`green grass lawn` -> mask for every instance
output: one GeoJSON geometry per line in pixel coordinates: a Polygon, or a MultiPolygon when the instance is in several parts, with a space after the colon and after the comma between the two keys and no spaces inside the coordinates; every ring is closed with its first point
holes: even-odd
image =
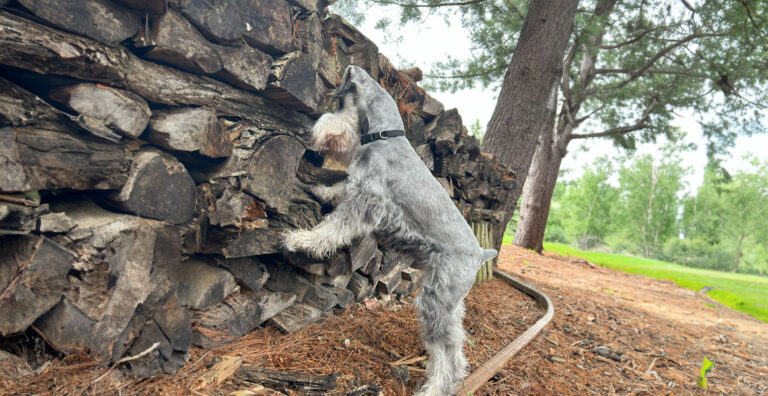
{"type": "MultiPolygon", "coordinates": [[[[706,292],[709,296],[726,306],[741,312],[745,312],[764,322],[768,322],[768,277],[717,271],[688,267],[677,264],[631,256],[624,256],[619,254],[603,253],[580,250],[572,246],[556,243],[544,242],[544,249],[565,256],[581,257],[595,264],[621,271],[648,276],[658,279],[668,279],[683,287],[697,291],[706,286],[717,288],[706,292]]],[[[505,233],[503,244],[512,244],[512,238],[511,233],[505,233]]]]}
{"type": "MultiPolygon", "coordinates": [[[[672,263],[638,257],[620,255],[616,254],[582,251],[569,245],[554,243],[544,243],[544,249],[565,256],[571,256],[583,258],[597,265],[630,273],[639,274],[659,279],[671,280],[681,286],[698,292],[704,285],[717,288],[706,293],[712,298],[733,309],[747,313],[763,321],[768,322],[768,277],[710,270],[688,267],[672,263]]],[[[505,236],[504,243],[512,243],[505,236]]]]}

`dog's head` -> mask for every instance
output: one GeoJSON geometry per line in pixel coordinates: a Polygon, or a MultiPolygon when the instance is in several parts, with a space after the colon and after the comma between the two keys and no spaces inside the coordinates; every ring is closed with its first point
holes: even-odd
{"type": "Polygon", "coordinates": [[[338,108],[336,112],[323,114],[314,125],[312,131],[312,142],[314,149],[345,165],[349,163],[360,146],[360,135],[368,133],[371,116],[375,120],[382,118],[376,115],[384,111],[394,109],[396,119],[401,122],[393,99],[364,69],[350,64],[345,71],[343,78],[334,95],[338,102],[338,108]]]}

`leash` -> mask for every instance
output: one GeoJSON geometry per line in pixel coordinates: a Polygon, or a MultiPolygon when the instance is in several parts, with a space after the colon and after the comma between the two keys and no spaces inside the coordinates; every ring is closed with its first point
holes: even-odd
{"type": "Polygon", "coordinates": [[[394,137],[404,136],[405,132],[402,130],[386,130],[381,132],[368,134],[361,136],[361,146],[378,140],[385,140],[394,137]]]}

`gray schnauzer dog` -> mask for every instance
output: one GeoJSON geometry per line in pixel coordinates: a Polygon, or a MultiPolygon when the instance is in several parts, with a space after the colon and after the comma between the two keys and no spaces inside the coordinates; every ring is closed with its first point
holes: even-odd
{"type": "Polygon", "coordinates": [[[285,234],[284,247],[290,251],[302,250],[315,257],[324,258],[356,239],[372,234],[380,245],[408,256],[414,260],[414,266],[425,271],[422,291],[415,301],[419,314],[424,344],[429,356],[426,382],[417,396],[452,395],[466,375],[466,361],[462,350],[465,338],[462,322],[464,315],[464,299],[470,290],[480,265],[497,255],[497,251],[480,247],[470,227],[445,190],[428,169],[403,135],[404,126],[394,99],[360,67],[349,66],[336,93],[340,103],[337,112],[324,114],[313,127],[312,137],[314,148],[339,161],[348,164],[349,177],[343,182],[333,186],[314,186],[313,191],[319,199],[336,204],[334,210],[320,223],[311,230],[299,230],[285,234]]]}

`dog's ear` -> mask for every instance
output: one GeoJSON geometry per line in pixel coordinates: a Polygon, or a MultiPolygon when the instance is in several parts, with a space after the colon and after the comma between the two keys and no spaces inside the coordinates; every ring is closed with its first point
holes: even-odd
{"type": "Polygon", "coordinates": [[[352,81],[353,77],[353,67],[347,67],[341,81],[334,94],[335,99],[340,99],[345,95],[352,92],[356,89],[355,83],[352,81]]]}

